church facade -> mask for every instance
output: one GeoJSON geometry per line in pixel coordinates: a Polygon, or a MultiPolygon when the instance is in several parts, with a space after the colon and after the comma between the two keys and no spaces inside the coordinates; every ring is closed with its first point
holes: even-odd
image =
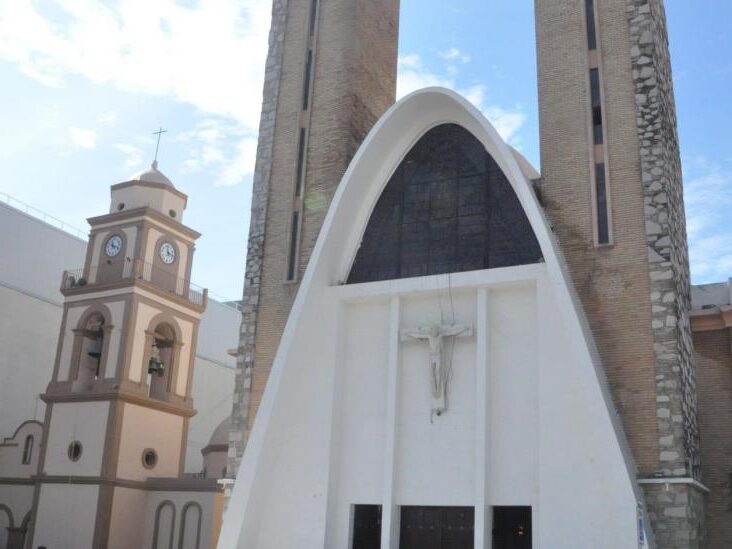
{"type": "Polygon", "coordinates": [[[664,6],[662,0],[544,0],[536,3],[541,159],[540,175],[503,143],[482,115],[450,91],[426,90],[393,105],[399,1],[314,0],[306,3],[274,2],[247,264],[240,359],[232,421],[229,470],[237,478],[222,532],[221,547],[729,547],[729,400],[731,395],[728,285],[695,292],[697,309],[692,306],[679,151],[664,6]]]}

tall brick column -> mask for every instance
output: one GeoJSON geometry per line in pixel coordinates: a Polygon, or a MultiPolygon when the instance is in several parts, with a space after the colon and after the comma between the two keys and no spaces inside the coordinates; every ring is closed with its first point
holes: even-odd
{"type": "Polygon", "coordinates": [[[334,193],[352,157],[372,126],[395,101],[399,6],[399,0],[274,0],[253,195],[244,295],[244,318],[242,324],[232,418],[228,466],[229,477],[235,476],[291,306],[334,193]]]}
{"type": "Polygon", "coordinates": [[[618,410],[636,462],[657,544],[661,548],[699,547],[703,514],[703,487],[699,482],[700,473],[695,381],[690,326],[690,286],[680,161],[666,22],[662,0],[593,0],[594,17],[588,17],[586,0],[536,0],[543,200],[563,249],[576,288],[593,331],[618,410]],[[598,177],[604,174],[610,235],[607,243],[597,236],[600,213],[598,177]],[[595,124],[600,113],[603,137],[598,144],[595,124]],[[596,47],[588,37],[588,26],[596,26],[596,47]],[[599,78],[599,94],[593,97],[592,78],[599,78]]]}

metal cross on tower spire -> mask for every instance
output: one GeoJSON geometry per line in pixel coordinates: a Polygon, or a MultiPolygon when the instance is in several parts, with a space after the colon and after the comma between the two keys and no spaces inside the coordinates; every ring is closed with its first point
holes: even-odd
{"type": "Polygon", "coordinates": [[[164,130],[161,126],[157,132],[153,132],[153,135],[157,135],[157,140],[155,153],[154,160],[154,164],[157,164],[157,159],[158,155],[161,136],[163,133],[167,133],[167,130],[164,130]]]}

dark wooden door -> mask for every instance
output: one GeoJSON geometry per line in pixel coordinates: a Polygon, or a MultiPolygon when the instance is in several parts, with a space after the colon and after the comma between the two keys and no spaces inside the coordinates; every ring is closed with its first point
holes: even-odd
{"type": "Polygon", "coordinates": [[[400,549],[474,549],[474,509],[470,507],[401,507],[400,536],[400,549]]]}
{"type": "Polygon", "coordinates": [[[493,549],[531,549],[532,545],[531,520],[531,507],[495,507],[493,519],[493,549]]]}
{"type": "Polygon", "coordinates": [[[379,505],[356,505],[354,511],[354,524],[353,549],[380,549],[381,545],[381,519],[382,507],[379,505]]]}

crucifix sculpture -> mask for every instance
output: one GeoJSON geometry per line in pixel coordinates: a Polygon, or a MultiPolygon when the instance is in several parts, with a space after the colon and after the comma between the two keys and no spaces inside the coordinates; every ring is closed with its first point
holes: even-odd
{"type": "Polygon", "coordinates": [[[443,340],[447,337],[469,337],[473,335],[473,325],[449,324],[418,327],[413,329],[404,329],[400,330],[401,341],[424,340],[429,343],[429,357],[431,380],[432,412],[440,417],[448,408],[448,387],[450,374],[451,358],[445,361],[443,340]]]}

